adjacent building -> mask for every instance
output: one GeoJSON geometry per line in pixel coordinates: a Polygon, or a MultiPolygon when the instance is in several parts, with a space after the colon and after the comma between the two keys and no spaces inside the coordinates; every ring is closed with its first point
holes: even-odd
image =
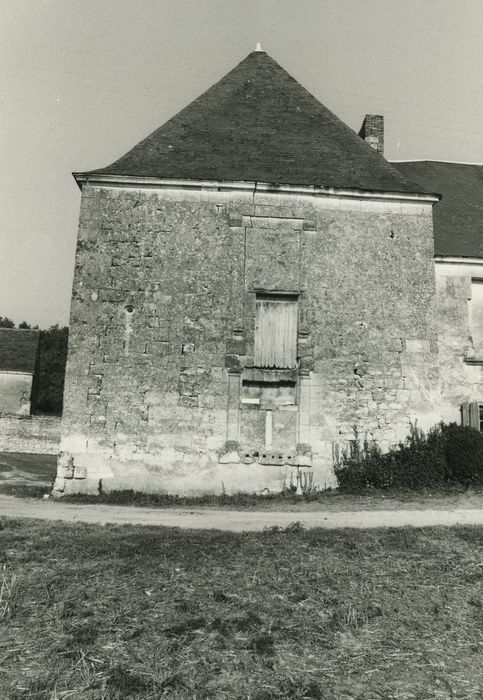
{"type": "Polygon", "coordinates": [[[405,175],[424,183],[428,187],[442,193],[442,200],[433,210],[435,247],[436,315],[438,338],[438,362],[440,370],[440,384],[434,401],[441,406],[441,414],[445,421],[460,421],[480,430],[483,426],[483,166],[476,164],[422,161],[396,163],[398,169],[405,175]]]}
{"type": "Polygon", "coordinates": [[[39,331],[23,329],[0,328],[0,416],[17,415],[23,416],[30,414],[30,407],[32,388],[32,383],[37,356],[39,341],[39,331]]]}

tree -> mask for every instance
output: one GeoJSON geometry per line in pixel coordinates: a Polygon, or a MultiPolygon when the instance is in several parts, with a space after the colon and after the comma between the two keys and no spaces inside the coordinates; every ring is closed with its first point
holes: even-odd
{"type": "Polygon", "coordinates": [[[67,357],[68,327],[59,328],[56,324],[49,329],[40,331],[39,347],[37,360],[32,389],[32,413],[44,413],[58,415],[62,415],[65,368],[67,357]]]}
{"type": "Polygon", "coordinates": [[[3,328],[15,328],[15,322],[9,318],[7,317],[1,317],[0,315],[0,327],[3,328]]]}
{"type": "Polygon", "coordinates": [[[18,328],[21,329],[31,329],[31,325],[26,322],[27,321],[23,321],[19,324],[18,328]]]}

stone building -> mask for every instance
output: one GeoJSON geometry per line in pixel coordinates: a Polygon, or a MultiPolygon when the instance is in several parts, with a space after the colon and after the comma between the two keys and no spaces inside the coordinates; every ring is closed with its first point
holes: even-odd
{"type": "Polygon", "coordinates": [[[36,361],[39,342],[39,331],[34,330],[6,328],[0,328],[0,416],[16,415],[23,416],[30,414],[30,406],[32,387],[32,382],[36,361]]]}
{"type": "Polygon", "coordinates": [[[479,430],[483,429],[483,166],[479,164],[416,161],[397,163],[397,167],[405,175],[425,184],[429,188],[442,193],[442,200],[434,208],[434,219],[436,298],[436,316],[439,352],[440,384],[435,389],[434,403],[439,406],[441,418],[447,421],[463,422],[479,430]]]}
{"type": "Polygon", "coordinates": [[[442,405],[455,417],[462,402],[477,399],[481,368],[471,364],[468,331],[460,317],[471,270],[437,273],[438,284],[450,292],[451,302],[436,297],[432,208],[439,200],[439,187],[418,184],[418,164],[391,165],[383,157],[383,117],[368,114],[358,136],[262,51],[253,52],[220,81],[111,166],[75,176],[82,194],[71,316],[57,493],[119,488],[180,493],[278,490],[299,472],[322,488],[334,485],[333,454],[360,435],[377,440],[384,450],[408,433],[410,420],[429,427],[442,417],[442,405]],[[438,308],[444,312],[449,304],[458,324],[450,322],[452,342],[438,341],[438,308]],[[463,345],[467,354],[468,389],[456,386],[463,345]],[[439,381],[442,352],[444,381],[439,381]]]}

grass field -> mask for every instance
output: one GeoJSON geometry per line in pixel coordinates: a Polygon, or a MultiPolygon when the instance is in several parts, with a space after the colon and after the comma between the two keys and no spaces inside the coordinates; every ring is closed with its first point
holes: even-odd
{"type": "Polygon", "coordinates": [[[269,700],[273,698],[376,699],[482,698],[483,689],[483,530],[478,528],[444,528],[373,531],[304,531],[300,527],[239,534],[154,528],[47,524],[3,519],[0,534],[0,590],[0,697],[11,699],[141,699],[172,698],[269,700]]]}

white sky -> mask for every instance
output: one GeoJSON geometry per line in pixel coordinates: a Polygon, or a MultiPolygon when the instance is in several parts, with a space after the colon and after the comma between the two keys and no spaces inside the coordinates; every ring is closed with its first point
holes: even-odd
{"type": "Polygon", "coordinates": [[[483,1],[475,0],[0,0],[1,203],[0,214],[0,314],[46,326],[68,321],[80,193],[70,173],[108,165],[224,75],[255,48],[257,42],[313,94],[357,131],[365,113],[383,113],[386,121],[386,158],[391,159],[432,159],[483,162],[483,1]]]}

